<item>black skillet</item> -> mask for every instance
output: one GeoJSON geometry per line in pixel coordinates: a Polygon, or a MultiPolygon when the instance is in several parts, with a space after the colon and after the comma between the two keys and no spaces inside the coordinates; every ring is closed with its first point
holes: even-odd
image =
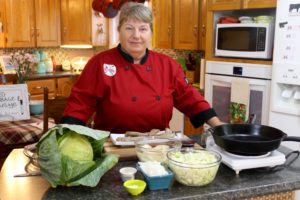
{"type": "Polygon", "coordinates": [[[263,155],[268,153],[280,147],[281,141],[295,141],[300,142],[300,137],[288,137],[285,133],[278,129],[271,127],[263,125],[251,124],[222,124],[224,125],[217,126],[213,129],[212,133],[215,143],[226,151],[232,153],[240,155],[244,155],[253,156],[263,155]]]}

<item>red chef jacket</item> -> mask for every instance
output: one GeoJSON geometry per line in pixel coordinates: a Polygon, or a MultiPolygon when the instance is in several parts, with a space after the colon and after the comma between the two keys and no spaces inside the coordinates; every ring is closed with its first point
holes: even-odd
{"type": "Polygon", "coordinates": [[[155,128],[163,130],[168,127],[172,116],[173,105],[190,118],[195,127],[202,124],[207,120],[216,114],[214,111],[195,88],[188,84],[180,65],[166,55],[149,50],[143,59],[141,64],[133,64],[133,59],[122,51],[120,46],[100,53],[91,58],[82,72],[78,80],[74,85],[65,110],[63,123],[67,123],[69,118],[75,118],[85,123],[96,110],[94,121],[94,128],[102,130],[107,130],[116,133],[123,133],[126,131],[136,131],[145,132],[155,128]]]}

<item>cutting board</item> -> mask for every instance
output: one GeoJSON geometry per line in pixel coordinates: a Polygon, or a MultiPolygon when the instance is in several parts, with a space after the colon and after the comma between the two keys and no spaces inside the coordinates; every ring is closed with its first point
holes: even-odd
{"type": "Polygon", "coordinates": [[[117,146],[113,144],[110,140],[107,140],[104,145],[104,151],[108,153],[111,153],[119,155],[119,159],[120,161],[133,160],[138,160],[135,150],[134,146],[117,146]]]}

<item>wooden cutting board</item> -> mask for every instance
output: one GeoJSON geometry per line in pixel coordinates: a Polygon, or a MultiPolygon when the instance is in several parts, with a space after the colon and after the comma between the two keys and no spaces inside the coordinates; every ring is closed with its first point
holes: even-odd
{"type": "Polygon", "coordinates": [[[119,155],[119,159],[120,161],[131,160],[138,160],[135,150],[135,147],[133,146],[117,146],[113,144],[110,140],[107,140],[104,145],[104,151],[108,153],[111,153],[119,155]]]}

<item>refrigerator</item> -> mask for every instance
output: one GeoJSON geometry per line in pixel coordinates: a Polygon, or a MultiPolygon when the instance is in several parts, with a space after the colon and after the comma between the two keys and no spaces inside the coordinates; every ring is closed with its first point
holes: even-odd
{"type": "MultiPolygon", "coordinates": [[[[271,104],[269,116],[269,125],[278,128],[290,136],[300,136],[300,0],[277,0],[276,21],[274,45],[272,75],[271,90],[271,104]]],[[[300,150],[300,143],[294,142],[283,142],[281,143],[296,150],[300,150]]]]}
{"type": "MultiPolygon", "coordinates": [[[[279,129],[286,133],[289,136],[296,136],[300,137],[300,0],[277,0],[274,46],[273,57],[270,106],[269,121],[269,125],[279,129]]],[[[281,144],[289,147],[295,150],[300,150],[300,143],[284,141],[281,144]]],[[[300,199],[300,193],[298,190],[296,194],[296,199],[300,199]]]]}

